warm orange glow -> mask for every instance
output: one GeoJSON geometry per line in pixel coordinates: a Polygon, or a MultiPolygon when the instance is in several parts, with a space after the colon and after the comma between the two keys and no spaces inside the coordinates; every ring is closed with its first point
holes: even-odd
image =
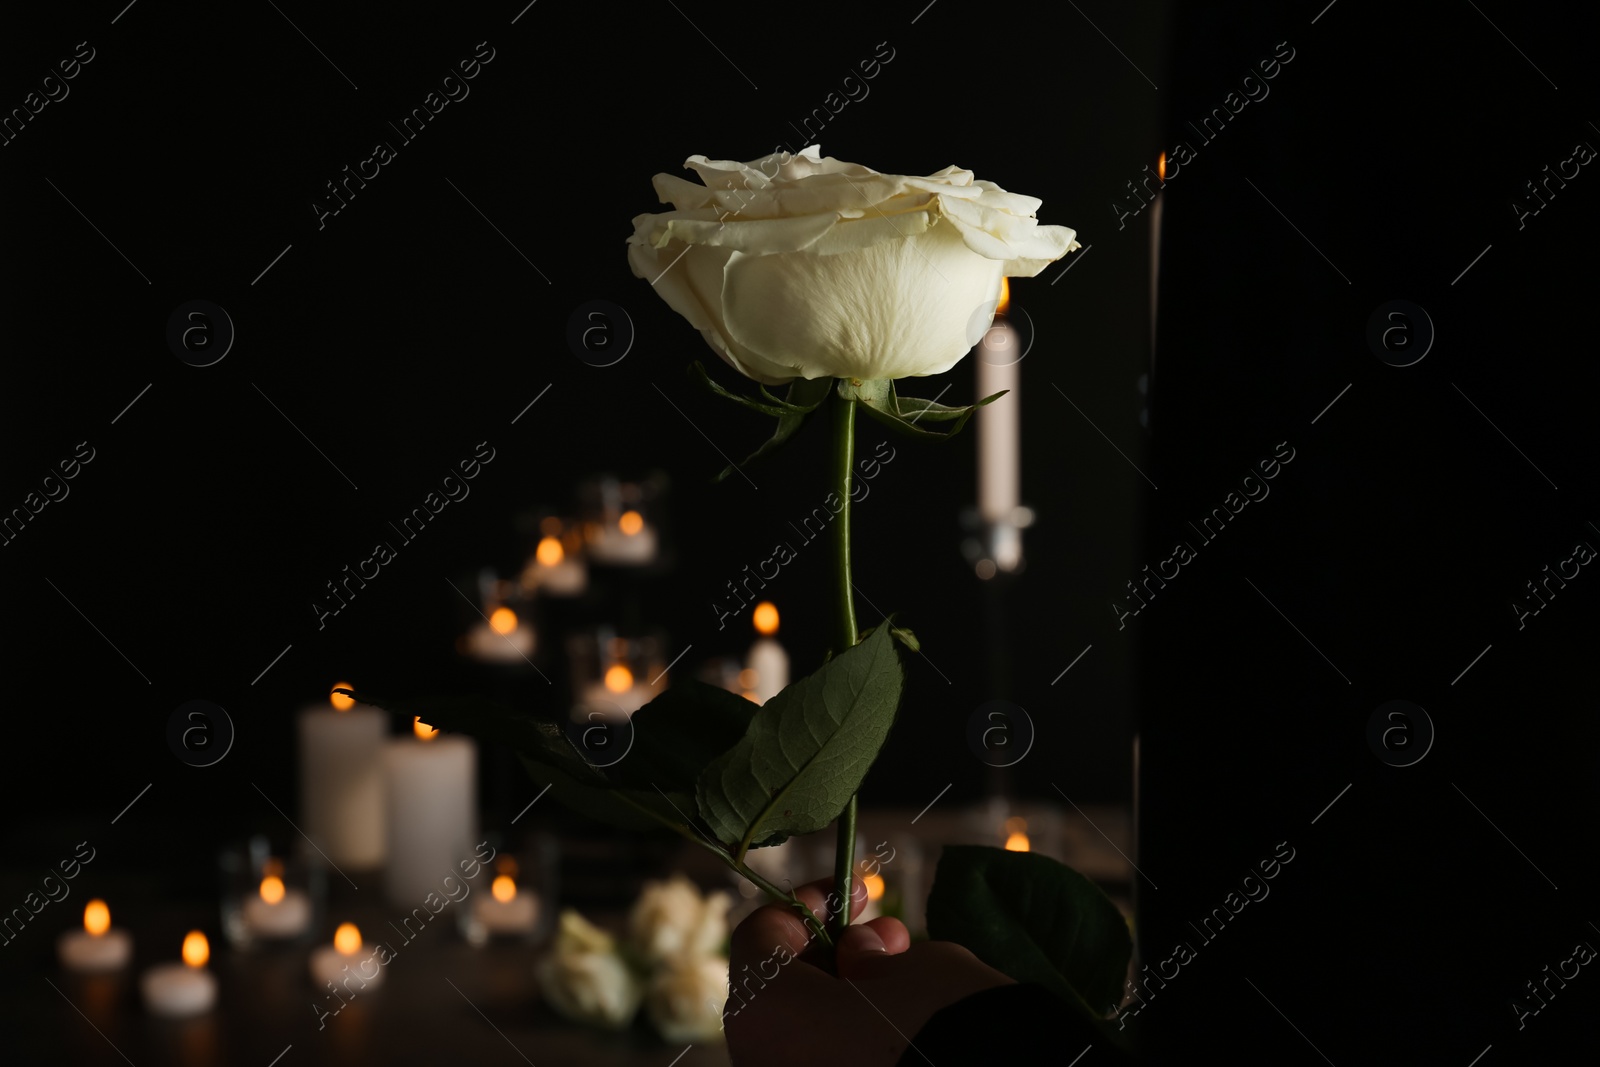
{"type": "Polygon", "coordinates": [[[1025,832],[1027,828],[1027,821],[1024,817],[1018,816],[1013,816],[1006,819],[1004,825],[1005,830],[1008,834],[1012,833],[1025,832]]]}
{"type": "Polygon", "coordinates": [[[759,705],[761,702],[756,693],[751,690],[745,690],[740,694],[746,699],[759,705]]]}
{"type": "Polygon", "coordinates": [[[743,689],[754,689],[758,681],[758,673],[753,669],[747,668],[740,671],[738,678],[738,684],[743,689]]]}
{"type": "Polygon", "coordinates": [[[362,947],[362,938],[357,925],[345,921],[337,927],[334,937],[334,946],[341,955],[350,956],[359,952],[362,947]]]}
{"type": "Polygon", "coordinates": [[[490,626],[497,634],[508,635],[516,630],[518,623],[517,616],[512,609],[503,606],[495,609],[490,615],[488,621],[490,626]]]}
{"type": "Polygon", "coordinates": [[[420,739],[426,741],[431,741],[438,735],[439,731],[432,727],[425,724],[420,720],[420,716],[415,716],[413,726],[415,735],[420,739]]]}
{"type": "Polygon", "coordinates": [[[209,961],[209,942],[203,933],[197,930],[192,930],[185,936],[182,946],[181,954],[184,963],[192,968],[201,968],[209,961]]]}
{"type": "Polygon", "coordinates": [[[638,511],[630,510],[625,512],[620,516],[618,525],[622,533],[628,536],[636,535],[643,529],[644,523],[642,515],[638,511]]]}
{"type": "Polygon", "coordinates": [[[1002,315],[1008,310],[1010,302],[1009,279],[1002,276],[1000,293],[995,312],[996,315],[1002,315]]]}
{"type": "Polygon", "coordinates": [[[510,876],[500,875],[495,878],[491,886],[491,893],[495,900],[505,904],[509,902],[516,896],[516,889],[514,881],[510,876]]]}
{"type": "Polygon", "coordinates": [[[269,858],[264,861],[262,868],[263,877],[270,876],[282,877],[284,868],[282,860],[275,858],[269,858]]]}
{"type": "MultiPolygon", "coordinates": [[[[338,711],[347,711],[357,703],[350,697],[344,694],[330,691],[329,700],[333,707],[338,711]]],[[[340,681],[332,689],[352,689],[355,687],[350,683],[340,681]]]]}
{"type": "Polygon", "coordinates": [[[608,691],[619,694],[624,693],[634,685],[634,677],[631,671],[625,666],[621,664],[614,664],[606,670],[604,677],[604,685],[608,691]]]}
{"type": "Polygon", "coordinates": [[[565,555],[563,547],[559,539],[553,536],[546,536],[539,541],[536,550],[536,558],[539,564],[548,567],[561,563],[565,555]]]}
{"type": "Polygon", "coordinates": [[[262,900],[269,905],[274,905],[283,900],[286,890],[282,879],[274,875],[267,875],[260,884],[259,892],[262,900]]]}
{"type": "Polygon", "coordinates": [[[562,520],[558,517],[552,516],[548,516],[541,520],[540,527],[541,533],[549,537],[554,537],[559,535],[562,530],[562,520]]]}
{"type": "Polygon", "coordinates": [[[878,901],[885,893],[885,883],[882,875],[872,874],[862,876],[862,881],[866,889],[868,901],[878,901]]]}
{"type": "Polygon", "coordinates": [[[518,864],[512,856],[505,854],[500,854],[496,860],[495,866],[497,874],[505,875],[515,879],[519,872],[518,864]]]}
{"type": "Polygon", "coordinates": [[[84,926],[87,932],[94,936],[103,935],[110,927],[110,915],[108,907],[103,900],[97,899],[90,900],[85,908],[84,917],[84,926]]]}
{"type": "Polygon", "coordinates": [[[1012,851],[1026,852],[1030,850],[1030,842],[1027,834],[1019,831],[1012,833],[1008,836],[1004,846],[1005,850],[1012,851]]]}
{"type": "Polygon", "coordinates": [[[1159,157],[1158,168],[1158,177],[1164,183],[1167,167],[1167,157],[1164,150],[1159,157]]]}
{"type": "Polygon", "coordinates": [[[752,621],[758,633],[769,636],[777,632],[779,625],[779,612],[773,603],[764,601],[755,607],[752,617],[752,621]]]}

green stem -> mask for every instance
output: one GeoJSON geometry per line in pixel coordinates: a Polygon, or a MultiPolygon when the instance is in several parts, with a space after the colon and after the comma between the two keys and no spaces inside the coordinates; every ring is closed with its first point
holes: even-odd
{"type": "MultiPolygon", "coordinates": [[[[833,490],[841,499],[841,509],[833,522],[836,556],[835,578],[837,610],[835,644],[837,654],[856,645],[858,632],[853,603],[853,588],[851,568],[851,485],[854,462],[854,420],[856,400],[843,398],[834,390],[832,473],[833,490]]],[[[835,879],[839,904],[833,919],[836,936],[841,936],[850,919],[857,808],[857,798],[853,793],[838,821],[835,879]]]]}
{"type": "Polygon", "coordinates": [[[780,889],[744,863],[728,859],[735,870],[764,891],[775,901],[790,905],[796,909],[805,923],[830,951],[834,948],[834,940],[807,905],[794,894],[780,889]]]}

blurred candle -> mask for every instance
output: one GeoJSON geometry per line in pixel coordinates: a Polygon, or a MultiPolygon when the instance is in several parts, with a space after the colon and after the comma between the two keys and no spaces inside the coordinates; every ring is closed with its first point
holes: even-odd
{"type": "Polygon", "coordinates": [[[1004,844],[1004,849],[1010,851],[1030,851],[1031,843],[1026,831],[1027,827],[1026,819],[1020,816],[1014,816],[1007,819],[1004,824],[1004,831],[1007,835],[1004,844]]]}
{"type": "Polygon", "coordinates": [[[657,689],[647,684],[637,681],[632,671],[624,664],[614,663],[606,669],[601,681],[588,685],[582,693],[580,703],[587,709],[604,712],[611,707],[619,708],[624,714],[630,715],[655,697],[657,689]]]}
{"type": "Polygon", "coordinates": [[[281,877],[281,864],[269,861],[257,893],[245,899],[242,906],[243,922],[254,936],[270,938],[294,938],[305,932],[309,926],[311,917],[311,903],[306,893],[295,887],[286,887],[281,877]]]}
{"type": "Polygon", "coordinates": [[[413,720],[414,738],[390,740],[386,749],[388,852],[385,886],[393,902],[408,907],[421,905],[429,893],[440,893],[443,876],[458,873],[460,861],[473,855],[473,838],[476,833],[476,744],[468,737],[443,735],[418,720],[413,720]]]}
{"type": "Polygon", "coordinates": [[[1164,195],[1163,191],[1167,167],[1166,153],[1162,151],[1158,163],[1158,180],[1160,184],[1151,204],[1150,225],[1150,281],[1149,286],[1151,343],[1151,369],[1153,373],[1155,360],[1161,242],[1164,195]]]}
{"type": "MultiPolygon", "coordinates": [[[[382,750],[386,731],[385,713],[373,708],[357,708],[349,697],[330,692],[330,707],[316,706],[304,710],[299,716],[299,752],[301,779],[301,813],[306,834],[335,865],[363,868],[377,867],[383,862],[385,842],[382,750]]],[[[334,687],[352,688],[346,682],[334,687]]]]}
{"type": "Polygon", "coordinates": [[[598,562],[620,565],[642,565],[653,561],[657,555],[658,539],[656,531],[637,510],[623,511],[616,523],[601,523],[589,551],[590,557],[598,562]]]}
{"type": "Polygon", "coordinates": [[[511,608],[502,606],[494,609],[485,621],[476,623],[468,635],[466,649],[470,657],[487,662],[528,662],[536,644],[534,630],[525,622],[520,620],[511,608]]]}
{"type": "Polygon", "coordinates": [[[568,552],[561,539],[553,534],[545,534],[537,544],[534,559],[524,571],[523,582],[524,588],[551,596],[572,597],[581,595],[587,588],[587,569],[581,559],[575,559],[568,552]]]}
{"type": "Polygon", "coordinates": [[[141,988],[146,1006],[154,1014],[166,1017],[179,1018],[202,1014],[214,1006],[216,998],[216,981],[205,966],[209,958],[209,944],[203,933],[196,930],[187,934],[182,945],[182,963],[161,964],[148,970],[141,978],[141,988]]]}
{"type": "Polygon", "coordinates": [[[132,939],[125,930],[111,928],[109,909],[103,900],[93,899],[85,907],[82,931],[66,931],[58,940],[58,958],[63,967],[69,970],[85,973],[112,971],[125,967],[131,957],[132,939]]]}
{"type": "Polygon", "coordinates": [[[319,946],[310,956],[310,970],[313,983],[319,990],[330,984],[337,988],[353,978],[359,984],[353,988],[344,985],[347,995],[375,988],[382,984],[383,972],[381,961],[375,954],[374,947],[364,943],[358,927],[352,923],[346,922],[337,927],[332,945],[319,946]]]}
{"type": "Polygon", "coordinates": [[[775,636],[779,626],[779,612],[771,602],[762,602],[755,607],[752,616],[753,625],[760,636],[752,645],[746,661],[746,670],[753,672],[752,685],[748,687],[757,703],[764,704],[788,685],[790,664],[788,655],[775,636]]]}
{"type": "Polygon", "coordinates": [[[474,902],[474,916],[490,934],[501,935],[527,934],[534,930],[538,918],[539,904],[537,894],[516,884],[513,876],[510,872],[497,875],[491,884],[490,894],[478,897],[474,902]]]}
{"type": "Polygon", "coordinates": [[[979,400],[1005,390],[1007,395],[977,411],[978,449],[978,509],[985,526],[992,531],[993,565],[1002,570],[1014,570],[1021,560],[1020,533],[1013,524],[1014,513],[1020,504],[1020,337],[1003,316],[1009,306],[1009,281],[1002,277],[1000,295],[992,324],[976,348],[976,392],[979,400]]]}

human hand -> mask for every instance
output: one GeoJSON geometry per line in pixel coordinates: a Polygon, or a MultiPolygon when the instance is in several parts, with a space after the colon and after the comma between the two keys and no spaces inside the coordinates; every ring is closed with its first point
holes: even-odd
{"type": "MultiPolygon", "coordinates": [[[[817,944],[795,908],[771,903],[743,920],[732,935],[729,995],[723,1018],[730,1056],[737,1067],[810,1067],[822,1063],[892,1067],[935,1012],[976,992],[1014,982],[955,943],[934,941],[912,945],[905,925],[897,919],[884,917],[850,925],[838,941],[834,958],[837,976],[826,969],[825,947],[817,944]]],[[[831,883],[826,879],[800,887],[796,893],[822,922],[827,923],[831,883]]],[[[867,901],[861,880],[852,879],[852,914],[860,913],[867,901]]]]}

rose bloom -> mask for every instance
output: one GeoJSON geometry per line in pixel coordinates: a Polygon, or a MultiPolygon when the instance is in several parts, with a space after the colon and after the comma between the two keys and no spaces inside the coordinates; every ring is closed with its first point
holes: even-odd
{"type": "Polygon", "coordinates": [[[1038,224],[1034,214],[1042,201],[1012,193],[953,165],[926,177],[881,174],[864,166],[822,156],[815,145],[796,155],[781,152],[747,164],[692,156],[685,163],[704,183],[658,173],[652,182],[661,201],[675,210],[637,216],[628,246],[630,267],[696,328],[720,356],[743,375],[766,384],[825,377],[887,379],[943,373],[970,351],[990,325],[1003,277],[1032,277],[1079,245],[1071,228],[1038,224]]]}
{"type": "Polygon", "coordinates": [[[645,1012],[662,1038],[669,1043],[714,1041],[722,1038],[722,1014],[728,993],[729,960],[719,957],[684,957],[668,962],[658,969],[650,982],[645,999],[645,1012]]]}
{"type": "Polygon", "coordinates": [[[679,957],[703,957],[719,952],[728,935],[728,915],[733,899],[725,892],[714,892],[703,897],[694,885],[680,872],[666,882],[647,882],[630,914],[629,921],[630,942],[641,958],[652,963],[679,957]]]}
{"type": "Polygon", "coordinates": [[[627,1026],[637,1012],[644,994],[639,981],[621,957],[611,936],[591,924],[575,911],[568,909],[562,913],[559,932],[553,947],[536,965],[535,973],[545,1000],[559,1013],[578,1022],[617,1029],[627,1026]]]}

